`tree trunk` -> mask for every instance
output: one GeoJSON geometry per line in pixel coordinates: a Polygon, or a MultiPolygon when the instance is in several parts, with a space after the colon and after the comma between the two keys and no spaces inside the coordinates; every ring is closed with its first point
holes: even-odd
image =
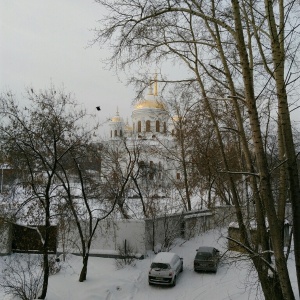
{"type": "Polygon", "coordinates": [[[300,292],[300,187],[296,153],[294,144],[289,110],[286,89],[284,70],[285,55],[284,50],[284,26],[285,22],[284,15],[284,2],[281,0],[279,1],[280,23],[280,27],[278,31],[273,10],[273,1],[265,0],[265,9],[268,21],[272,48],[272,55],[278,102],[278,110],[280,126],[284,140],[285,150],[285,155],[287,159],[287,163],[289,178],[290,198],[291,198],[293,218],[294,234],[294,240],[295,262],[299,294],[300,292]]]}
{"type": "Polygon", "coordinates": [[[262,138],[260,130],[260,124],[257,110],[253,84],[251,78],[251,74],[245,42],[241,20],[239,4],[239,0],[232,0],[232,4],[236,34],[236,39],[242,71],[245,90],[245,99],[247,104],[250,123],[252,131],[252,137],[254,144],[255,153],[260,177],[260,194],[265,207],[269,223],[270,233],[280,285],[282,290],[283,298],[287,300],[293,300],[295,299],[291,285],[289,275],[282,248],[280,227],[278,224],[270,181],[270,175],[268,171],[267,160],[264,150],[262,138]]]}
{"type": "Polygon", "coordinates": [[[40,299],[45,299],[47,294],[48,285],[48,281],[50,272],[49,267],[48,247],[49,242],[49,238],[50,220],[50,212],[49,203],[46,204],[45,221],[45,234],[43,248],[43,283],[41,295],[37,298],[40,299]]]}
{"type": "Polygon", "coordinates": [[[80,282],[82,282],[86,280],[87,276],[87,269],[88,265],[89,253],[86,253],[86,254],[83,259],[83,266],[80,274],[79,281],[80,282]]]}

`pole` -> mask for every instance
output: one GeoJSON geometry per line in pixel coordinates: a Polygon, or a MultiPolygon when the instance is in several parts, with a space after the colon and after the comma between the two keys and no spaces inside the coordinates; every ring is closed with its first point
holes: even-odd
{"type": "Polygon", "coordinates": [[[2,195],[3,187],[3,166],[1,169],[2,173],[1,171],[1,193],[2,195]]]}

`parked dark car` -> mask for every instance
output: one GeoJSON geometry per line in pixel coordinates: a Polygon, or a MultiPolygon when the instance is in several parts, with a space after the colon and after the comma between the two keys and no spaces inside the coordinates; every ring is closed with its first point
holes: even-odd
{"type": "Polygon", "coordinates": [[[197,252],[194,261],[194,270],[197,271],[208,271],[217,272],[218,265],[220,258],[220,254],[219,250],[213,247],[200,247],[196,250],[197,252]]]}

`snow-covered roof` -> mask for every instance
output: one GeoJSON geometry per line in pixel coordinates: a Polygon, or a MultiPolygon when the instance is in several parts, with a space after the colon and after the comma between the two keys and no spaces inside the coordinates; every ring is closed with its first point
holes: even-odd
{"type": "Polygon", "coordinates": [[[196,212],[198,213],[189,214],[184,216],[184,219],[195,218],[195,217],[206,216],[211,216],[212,214],[212,212],[196,212]]]}
{"type": "MultiPolygon", "coordinates": [[[[249,223],[250,227],[249,225],[250,229],[255,229],[257,228],[257,224],[256,220],[251,220],[249,223]]],[[[239,226],[238,222],[231,222],[229,225],[230,228],[239,228],[239,226]]],[[[286,218],[284,221],[284,224],[289,224],[289,222],[286,218]]],[[[266,224],[267,228],[269,227],[268,220],[266,220],[266,224]]]]}

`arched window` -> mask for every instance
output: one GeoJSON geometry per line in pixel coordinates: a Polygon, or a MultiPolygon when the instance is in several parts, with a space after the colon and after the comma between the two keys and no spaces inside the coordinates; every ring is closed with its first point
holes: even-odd
{"type": "Polygon", "coordinates": [[[150,132],[151,130],[150,120],[147,120],[146,123],[146,132],[150,132]]]}
{"type": "Polygon", "coordinates": [[[120,129],[120,137],[124,136],[123,135],[122,129],[120,129]]]}
{"type": "Polygon", "coordinates": [[[160,132],[160,124],[158,120],[156,122],[156,132],[160,132]]]}
{"type": "Polygon", "coordinates": [[[165,134],[167,130],[166,123],[166,122],[164,122],[164,130],[163,128],[164,132],[165,134]]]}
{"type": "Polygon", "coordinates": [[[141,121],[138,121],[138,132],[141,132],[141,121]]]}
{"type": "Polygon", "coordinates": [[[117,130],[114,131],[114,135],[116,138],[117,134],[117,130]]]}

